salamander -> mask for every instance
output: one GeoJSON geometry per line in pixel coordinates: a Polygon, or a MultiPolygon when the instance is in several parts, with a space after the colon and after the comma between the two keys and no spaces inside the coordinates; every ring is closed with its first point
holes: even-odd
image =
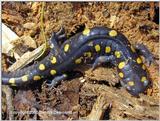
{"type": "MultiPolygon", "coordinates": [[[[2,84],[7,85],[16,86],[20,86],[28,82],[32,82],[40,80],[49,78],[53,78],[52,84],[56,84],[63,79],[67,78],[66,72],[72,70],[82,64],[93,62],[92,69],[96,69],[97,66],[103,63],[107,63],[109,62],[116,66],[118,71],[118,74],[120,78],[121,85],[126,88],[129,93],[134,96],[140,95],[138,93],[143,93],[150,85],[151,81],[148,75],[146,67],[141,58],[139,54],[137,53],[136,48],[133,47],[124,35],[117,31],[113,29],[105,27],[98,26],[90,29],[86,27],[82,32],[78,33],[62,43],[61,46],[57,43],[64,37],[64,32],[60,32],[54,33],[51,39],[50,44],[50,53],[43,59],[37,63],[25,68],[12,72],[6,73],[2,72],[2,84]]],[[[137,48],[144,53],[149,51],[143,51],[147,48],[137,48]]],[[[146,56],[152,57],[151,53],[145,53],[146,56]]]]}

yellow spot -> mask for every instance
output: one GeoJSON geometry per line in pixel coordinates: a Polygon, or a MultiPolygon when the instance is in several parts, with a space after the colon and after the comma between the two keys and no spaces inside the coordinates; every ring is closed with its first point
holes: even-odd
{"type": "Polygon", "coordinates": [[[132,52],[136,52],[134,48],[132,47],[134,46],[129,47],[131,48],[132,52]]]}
{"type": "Polygon", "coordinates": [[[56,61],[56,57],[52,57],[51,62],[53,64],[55,64],[57,60],[56,61]]]}
{"type": "Polygon", "coordinates": [[[121,72],[120,71],[119,75],[122,79],[124,76],[125,75],[121,72]]]}
{"type": "Polygon", "coordinates": [[[122,57],[121,56],[121,52],[119,51],[115,51],[115,56],[118,58],[122,57]]]}
{"type": "Polygon", "coordinates": [[[85,28],[83,32],[83,35],[88,35],[90,33],[90,29],[86,28],[85,28]]]}
{"type": "Polygon", "coordinates": [[[76,59],[75,62],[76,64],[80,64],[82,61],[82,59],[80,58],[76,59]]]}
{"type": "Polygon", "coordinates": [[[143,81],[147,80],[145,76],[144,75],[141,79],[141,82],[145,82],[143,81]]]}
{"type": "Polygon", "coordinates": [[[23,77],[22,75],[22,81],[25,81],[23,82],[28,81],[28,75],[24,75],[23,77]]]}
{"type": "Polygon", "coordinates": [[[36,74],[33,78],[33,80],[35,80],[36,81],[41,79],[41,77],[37,75],[36,74]]]}
{"type": "Polygon", "coordinates": [[[90,52],[86,52],[85,51],[84,56],[89,57],[93,56],[92,55],[92,53],[90,52]]]}
{"type": "Polygon", "coordinates": [[[119,69],[121,69],[125,66],[125,62],[120,62],[118,66],[119,69]]]}
{"type": "Polygon", "coordinates": [[[134,86],[135,83],[133,81],[129,81],[128,84],[130,86],[134,86]]]}
{"type": "Polygon", "coordinates": [[[56,70],[51,70],[50,73],[51,75],[55,75],[56,74],[56,70]]]}
{"type": "Polygon", "coordinates": [[[45,70],[45,65],[44,64],[40,64],[39,66],[39,70],[45,70]]]}
{"type": "Polygon", "coordinates": [[[143,63],[142,68],[143,69],[144,69],[145,71],[146,67],[143,63]]]}
{"type": "Polygon", "coordinates": [[[111,49],[108,45],[105,49],[106,54],[107,53],[110,53],[111,51],[111,49]]]}
{"type": "Polygon", "coordinates": [[[11,84],[15,84],[15,80],[16,79],[12,78],[10,79],[9,80],[10,85],[11,84]]]}
{"type": "Polygon", "coordinates": [[[100,51],[101,48],[99,44],[98,44],[94,46],[96,47],[95,48],[96,52],[100,51]]]}
{"type": "Polygon", "coordinates": [[[138,57],[136,61],[137,61],[138,64],[141,64],[142,62],[142,60],[138,57]]]}
{"type": "Polygon", "coordinates": [[[68,45],[67,43],[64,47],[64,51],[67,52],[68,52],[68,51],[70,47],[69,43],[68,45]]]}
{"type": "Polygon", "coordinates": [[[117,31],[113,30],[112,30],[109,32],[109,36],[113,37],[117,36],[117,31]]]}

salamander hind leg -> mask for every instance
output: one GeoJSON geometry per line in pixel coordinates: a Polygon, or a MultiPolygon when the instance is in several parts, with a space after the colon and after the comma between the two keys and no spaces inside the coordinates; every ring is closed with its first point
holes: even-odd
{"type": "Polygon", "coordinates": [[[93,70],[98,66],[103,63],[112,62],[114,62],[115,58],[113,55],[109,55],[111,56],[99,56],[95,61],[92,66],[92,70],[93,70]]]}
{"type": "Polygon", "coordinates": [[[64,80],[68,77],[67,74],[61,74],[63,75],[56,76],[53,80],[49,80],[47,83],[48,86],[52,88],[53,87],[57,85],[63,80],[64,80]]]}
{"type": "Polygon", "coordinates": [[[65,32],[65,30],[62,26],[61,28],[57,33],[56,31],[56,35],[58,39],[58,41],[62,40],[60,41],[65,40],[67,39],[65,32]]]}

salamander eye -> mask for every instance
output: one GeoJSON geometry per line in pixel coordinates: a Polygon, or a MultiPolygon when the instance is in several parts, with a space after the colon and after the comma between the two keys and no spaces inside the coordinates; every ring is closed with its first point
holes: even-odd
{"type": "Polygon", "coordinates": [[[138,96],[139,94],[139,93],[143,92],[143,89],[138,86],[137,85],[135,81],[130,80],[130,81],[127,82],[127,84],[126,88],[129,92],[131,95],[138,96]]]}
{"type": "Polygon", "coordinates": [[[138,91],[136,87],[127,86],[126,88],[131,95],[135,96],[139,96],[139,93],[143,92],[140,90],[142,89],[138,89],[138,91]]]}
{"type": "Polygon", "coordinates": [[[133,86],[135,85],[134,81],[128,81],[127,86],[126,85],[127,90],[131,91],[132,89],[133,91],[133,86]]]}
{"type": "Polygon", "coordinates": [[[147,80],[144,81],[144,86],[148,86],[149,85],[149,81],[147,80]]]}
{"type": "Polygon", "coordinates": [[[141,79],[141,82],[143,82],[144,86],[148,86],[149,82],[145,76],[144,75],[141,79]]]}

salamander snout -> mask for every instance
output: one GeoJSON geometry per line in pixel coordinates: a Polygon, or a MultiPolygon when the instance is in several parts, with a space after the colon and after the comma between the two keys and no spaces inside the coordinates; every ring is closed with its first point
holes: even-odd
{"type": "Polygon", "coordinates": [[[147,78],[148,77],[143,76],[140,78],[136,78],[136,75],[135,77],[129,80],[126,80],[127,84],[125,84],[125,86],[128,92],[134,96],[139,96],[139,94],[144,92],[149,86],[151,81],[147,78]],[[132,80],[133,79],[135,80],[132,80]]]}

